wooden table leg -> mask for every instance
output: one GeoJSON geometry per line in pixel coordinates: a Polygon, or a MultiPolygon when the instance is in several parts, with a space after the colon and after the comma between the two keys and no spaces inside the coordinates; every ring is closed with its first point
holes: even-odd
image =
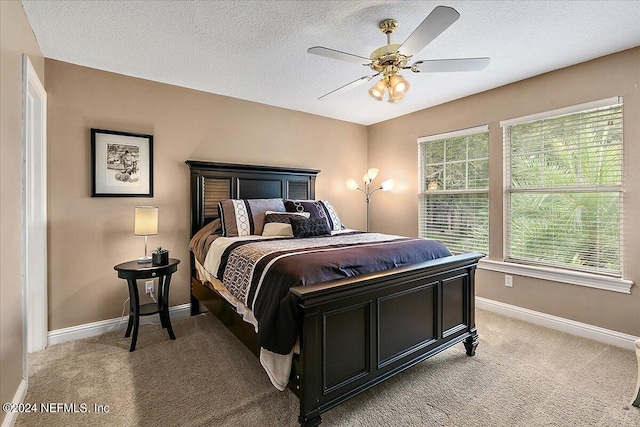
{"type": "MultiPolygon", "coordinates": [[[[127,281],[129,289],[129,311],[128,322],[126,331],[125,336],[125,338],[130,337],[131,334],[134,321],[134,317],[133,314],[135,310],[135,302],[133,296],[130,280],[128,279],[127,281]]],[[[136,286],[136,284],[135,279],[133,285],[136,286]]]]}
{"type": "Polygon", "coordinates": [[[161,317],[164,317],[164,325],[167,330],[171,340],[175,340],[176,338],[174,333],[172,327],[169,314],[169,288],[172,274],[167,274],[164,278],[163,282],[162,291],[163,308],[160,314],[161,317]]]}
{"type": "Polygon", "coordinates": [[[164,308],[167,304],[167,300],[164,296],[164,289],[166,285],[166,276],[163,276],[158,279],[158,305],[161,310],[159,313],[159,316],[162,328],[165,329],[167,328],[167,324],[166,319],[164,315],[164,308]]]}
{"type": "MultiPolygon", "coordinates": [[[[128,321],[127,330],[126,328],[125,338],[130,337],[131,331],[132,331],[133,321],[133,316],[132,314],[129,314],[128,321]]],[[[130,313],[133,309],[134,308],[130,307],[130,313]]]]}
{"type": "MultiPolygon", "coordinates": [[[[133,332],[130,349],[132,353],[135,349],[137,338],[139,326],[139,319],[140,317],[139,312],[140,308],[139,301],[139,295],[137,287],[137,283],[135,279],[127,279],[130,295],[130,315],[129,324],[133,323],[132,328],[133,332]]],[[[127,332],[130,333],[130,329],[128,326],[127,332]]]]}

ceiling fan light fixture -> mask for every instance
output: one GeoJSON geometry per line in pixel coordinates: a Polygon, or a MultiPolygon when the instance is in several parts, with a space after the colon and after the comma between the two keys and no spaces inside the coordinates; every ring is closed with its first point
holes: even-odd
{"type": "Polygon", "coordinates": [[[455,9],[445,6],[437,6],[418,26],[404,42],[400,44],[391,43],[391,36],[398,26],[398,22],[392,19],[383,20],[379,24],[380,29],[386,36],[387,44],[374,50],[368,58],[320,46],[313,46],[306,51],[313,54],[366,66],[377,74],[362,77],[352,82],[322,96],[319,99],[340,94],[376,77],[382,75],[382,79],[369,89],[370,96],[381,102],[385,98],[392,103],[402,100],[410,87],[410,83],[398,73],[403,70],[410,70],[414,73],[421,74],[437,72],[478,71],[489,66],[490,58],[466,58],[421,60],[415,61],[414,55],[421,51],[443,32],[459,19],[460,15],[455,9]]]}
{"type": "Polygon", "coordinates": [[[399,95],[404,95],[408,91],[409,87],[409,82],[404,79],[403,77],[398,74],[396,74],[390,77],[389,84],[389,91],[390,97],[396,97],[399,95]]]}
{"type": "Polygon", "coordinates": [[[369,91],[370,96],[371,96],[377,100],[382,102],[383,96],[384,95],[373,88],[372,87],[369,91]]]}
{"type": "Polygon", "coordinates": [[[390,95],[388,99],[388,102],[391,103],[395,103],[403,99],[404,98],[404,94],[397,94],[395,95],[390,95]]]}
{"type": "Polygon", "coordinates": [[[374,98],[379,101],[382,101],[386,88],[386,84],[384,80],[385,79],[382,79],[376,83],[369,91],[369,94],[374,98]]]}

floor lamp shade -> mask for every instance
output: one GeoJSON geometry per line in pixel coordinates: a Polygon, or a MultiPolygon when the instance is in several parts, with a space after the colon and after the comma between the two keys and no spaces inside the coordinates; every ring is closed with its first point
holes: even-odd
{"type": "Polygon", "coordinates": [[[373,188],[371,186],[372,181],[379,175],[379,168],[371,168],[363,175],[364,189],[360,188],[357,181],[355,179],[351,178],[346,181],[346,185],[349,190],[358,190],[365,194],[366,208],[366,231],[369,232],[369,210],[370,198],[373,193],[379,190],[385,191],[389,191],[393,189],[394,183],[393,179],[389,179],[383,182],[379,187],[373,188]]]}
{"type": "Polygon", "coordinates": [[[140,236],[158,235],[158,207],[148,206],[135,206],[134,229],[134,234],[140,236]]]}

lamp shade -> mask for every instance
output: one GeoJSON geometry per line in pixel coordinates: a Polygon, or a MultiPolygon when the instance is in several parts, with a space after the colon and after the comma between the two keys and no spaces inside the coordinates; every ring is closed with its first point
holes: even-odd
{"type": "Polygon", "coordinates": [[[393,179],[389,179],[381,183],[381,187],[380,187],[382,191],[389,191],[393,189],[394,185],[394,181],[393,179]]]}
{"type": "Polygon", "coordinates": [[[358,188],[358,183],[352,178],[350,178],[350,179],[346,181],[346,185],[349,190],[357,190],[358,188]]]}
{"type": "Polygon", "coordinates": [[[140,236],[158,235],[158,207],[152,206],[135,206],[134,225],[134,234],[140,236]]]}
{"type": "Polygon", "coordinates": [[[370,168],[369,170],[368,168],[367,174],[370,180],[374,180],[377,176],[379,172],[379,169],[377,168],[370,168]]]}
{"type": "Polygon", "coordinates": [[[404,94],[402,93],[397,93],[399,94],[390,95],[388,99],[388,102],[391,103],[395,103],[403,99],[404,98],[404,94]]]}
{"type": "Polygon", "coordinates": [[[391,97],[396,97],[401,94],[404,95],[408,91],[409,87],[409,82],[402,77],[398,73],[390,78],[390,84],[389,93],[391,97]]]}
{"type": "Polygon", "coordinates": [[[373,97],[379,101],[381,101],[383,98],[384,93],[386,89],[386,82],[382,79],[379,81],[369,90],[369,94],[373,97]]]}

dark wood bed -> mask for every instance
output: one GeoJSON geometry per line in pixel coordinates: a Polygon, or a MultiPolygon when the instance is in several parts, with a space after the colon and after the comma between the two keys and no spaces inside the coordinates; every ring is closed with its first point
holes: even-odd
{"type": "MultiPolygon", "coordinates": [[[[474,280],[477,263],[484,254],[466,253],[391,270],[323,283],[291,288],[290,292],[297,298],[300,315],[300,353],[294,356],[288,388],[300,399],[299,423],[304,426],[320,425],[322,413],[351,397],[459,342],[463,342],[468,356],[473,356],[478,342],[478,336],[475,326],[474,280]]],[[[188,160],[191,186],[191,236],[218,216],[217,202],[226,198],[272,198],[315,199],[315,177],[320,170],[220,163],[188,160]]],[[[245,323],[232,306],[220,295],[198,280],[192,254],[191,315],[199,314],[201,304],[218,318],[255,354],[259,354],[256,334],[252,325],[245,323]]]]}

